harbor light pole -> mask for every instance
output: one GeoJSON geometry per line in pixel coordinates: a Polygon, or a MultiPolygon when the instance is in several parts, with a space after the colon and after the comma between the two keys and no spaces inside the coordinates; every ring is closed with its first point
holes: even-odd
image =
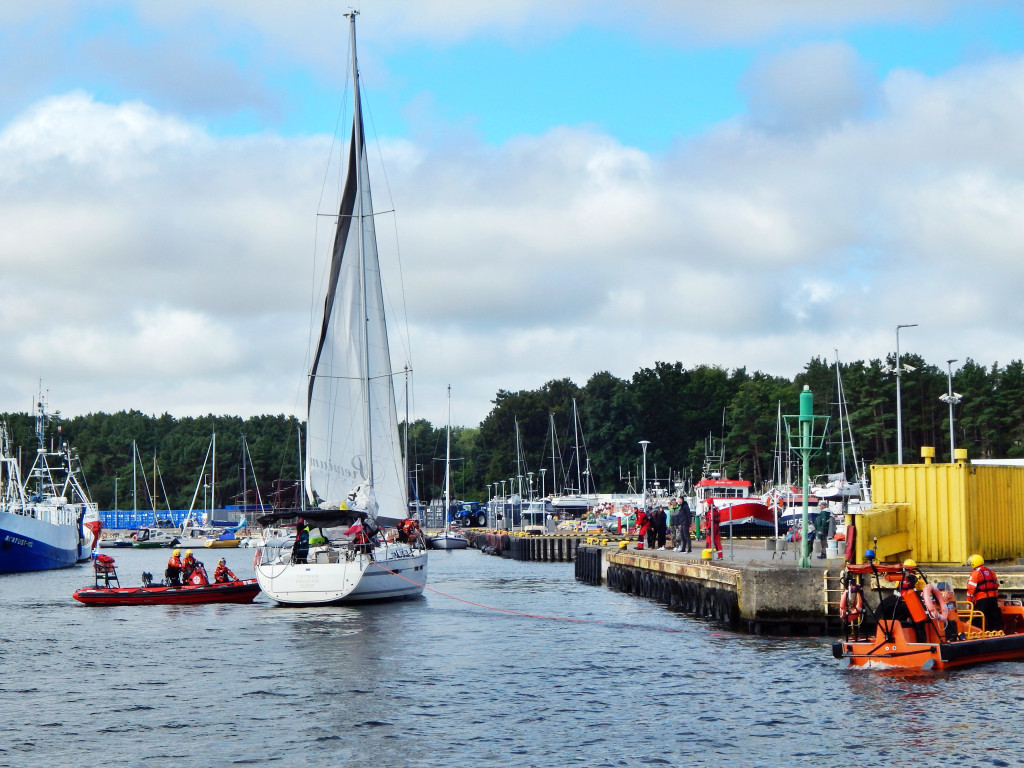
{"type": "Polygon", "coordinates": [[[506,502],[507,498],[505,492],[505,479],[500,481],[501,489],[501,504],[503,520],[503,528],[508,528],[509,526],[507,518],[507,504],[506,502]]]}
{"type": "Polygon", "coordinates": [[[647,508],[647,477],[646,456],[647,448],[651,442],[647,440],[643,440],[638,443],[642,446],[643,460],[642,489],[643,509],[646,514],[647,508]]]}
{"type": "Polygon", "coordinates": [[[829,416],[815,416],[813,412],[813,395],[808,385],[805,385],[799,399],[799,416],[784,416],[790,450],[802,458],[803,480],[802,520],[801,527],[801,557],[798,567],[811,568],[810,555],[812,542],[808,539],[810,483],[809,461],[811,456],[821,451],[827,433],[829,416]],[[819,437],[815,437],[815,420],[824,420],[819,437]],[[791,426],[792,420],[796,420],[797,434],[794,435],[791,426]]]}
{"type": "Polygon", "coordinates": [[[948,403],[949,409],[950,437],[950,463],[955,462],[954,411],[954,406],[962,400],[963,396],[959,393],[955,393],[952,389],[952,381],[951,366],[957,359],[947,360],[948,376],[948,394],[940,396],[940,400],[948,403]]]}
{"type": "Polygon", "coordinates": [[[546,468],[540,468],[541,482],[541,497],[542,499],[546,497],[545,490],[545,480],[546,468]]]}

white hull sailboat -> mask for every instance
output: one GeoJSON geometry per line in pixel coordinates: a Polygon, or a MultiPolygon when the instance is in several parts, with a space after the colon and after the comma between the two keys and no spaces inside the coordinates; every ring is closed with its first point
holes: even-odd
{"type": "Polygon", "coordinates": [[[308,538],[269,541],[257,549],[253,564],[261,590],[275,601],[287,604],[325,604],[420,597],[427,579],[427,555],[421,536],[409,543],[383,541],[382,528],[397,525],[409,516],[406,475],[400,443],[364,135],[356,53],[355,15],[352,11],[350,18],[354,111],[347,174],[338,217],[322,321],[309,375],[306,442],[306,496],[313,509],[278,512],[258,518],[264,526],[299,518],[299,531],[309,530],[308,538]]]}
{"type": "Polygon", "coordinates": [[[448,418],[446,444],[445,483],[443,496],[444,504],[444,530],[430,537],[430,546],[434,549],[448,550],[463,549],[467,548],[469,542],[463,533],[452,528],[451,521],[451,475],[450,471],[451,459],[451,386],[448,390],[448,418]]]}

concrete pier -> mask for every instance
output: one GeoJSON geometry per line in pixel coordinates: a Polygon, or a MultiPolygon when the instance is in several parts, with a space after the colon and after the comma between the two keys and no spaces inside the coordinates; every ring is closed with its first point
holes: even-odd
{"type": "MultiPolygon", "coordinates": [[[[815,548],[809,569],[798,567],[799,554],[790,543],[788,551],[777,551],[774,540],[745,539],[723,542],[724,558],[707,561],[701,559],[701,550],[695,546],[694,553],[678,553],[667,550],[636,550],[636,540],[574,534],[559,536],[510,536],[506,533],[476,531],[472,536],[473,546],[493,554],[524,560],[575,563],[575,579],[657,601],[672,609],[715,620],[727,628],[758,634],[797,635],[841,634],[843,628],[838,612],[845,561],[842,557],[819,559],[815,548]]],[[[929,582],[945,581],[951,583],[959,600],[964,600],[969,567],[919,563],[929,582]]],[[[1000,581],[1001,593],[1014,597],[1024,597],[1024,566],[1007,562],[991,564],[1000,581]]],[[[874,580],[864,579],[866,600],[874,608],[880,599],[874,580]]],[[[894,584],[880,581],[881,597],[891,594],[894,584]]]]}

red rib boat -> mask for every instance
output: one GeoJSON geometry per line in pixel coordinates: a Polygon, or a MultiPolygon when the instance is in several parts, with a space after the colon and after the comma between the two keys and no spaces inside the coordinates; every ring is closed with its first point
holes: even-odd
{"type": "Polygon", "coordinates": [[[87,605],[117,606],[128,605],[221,603],[251,603],[260,591],[257,580],[251,579],[209,584],[204,569],[200,566],[183,586],[151,585],[149,574],[144,574],[145,586],[124,588],[119,585],[113,558],[100,554],[94,560],[95,585],[77,590],[73,598],[87,605]]]}

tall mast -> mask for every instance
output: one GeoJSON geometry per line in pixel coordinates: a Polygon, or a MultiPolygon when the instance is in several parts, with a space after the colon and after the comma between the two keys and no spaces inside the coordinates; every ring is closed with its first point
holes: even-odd
{"type": "MultiPolygon", "coordinates": [[[[409,426],[409,367],[407,361],[404,367],[405,375],[405,428],[403,438],[403,448],[404,468],[405,484],[407,497],[410,483],[410,470],[408,446],[409,426]]],[[[449,386],[449,401],[450,399],[450,384],[449,386]]]]}
{"type": "Polygon", "coordinates": [[[451,430],[451,385],[448,385],[448,413],[446,445],[445,484],[444,493],[445,515],[445,526],[447,530],[450,526],[450,514],[451,500],[450,496],[451,492],[450,477],[451,430]]]}
{"type": "Polygon", "coordinates": [[[577,492],[582,494],[581,461],[579,447],[578,418],[576,401],[573,397],[573,418],[575,441],[577,480],[577,492]]]}
{"type": "Polygon", "coordinates": [[[354,107],[352,140],[354,144],[353,160],[356,165],[355,181],[356,187],[356,210],[354,214],[357,225],[357,238],[361,304],[360,309],[362,321],[360,335],[362,344],[363,366],[361,381],[365,406],[364,421],[364,438],[367,460],[367,479],[372,487],[374,483],[374,469],[371,420],[372,414],[372,405],[370,401],[370,371],[368,333],[369,318],[367,312],[368,307],[363,219],[367,214],[363,207],[363,166],[364,146],[363,127],[356,46],[356,17],[359,12],[354,10],[345,15],[350,19],[351,43],[351,61],[353,84],[353,97],[354,107]]]}
{"type": "Polygon", "coordinates": [[[835,366],[837,381],[837,389],[839,413],[840,448],[841,466],[844,480],[846,480],[845,447],[844,420],[844,397],[842,387],[838,354],[838,349],[835,350],[835,366]]]}
{"type": "Polygon", "coordinates": [[[549,412],[549,416],[551,433],[552,452],[551,456],[552,462],[552,491],[553,495],[557,495],[555,492],[555,484],[557,476],[556,472],[555,445],[555,431],[554,416],[552,412],[549,412]]]}

